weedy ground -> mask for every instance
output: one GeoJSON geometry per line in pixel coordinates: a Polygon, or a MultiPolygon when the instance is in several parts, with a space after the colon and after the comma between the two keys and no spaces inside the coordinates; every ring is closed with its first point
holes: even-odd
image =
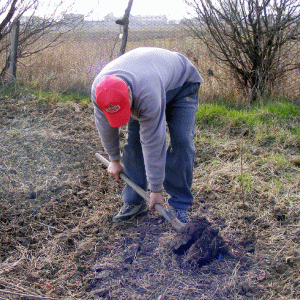
{"type": "MultiPolygon", "coordinates": [[[[0,109],[0,297],[4,299],[21,299],[20,294],[38,297],[50,297],[56,299],[260,299],[299,299],[300,295],[300,137],[299,133],[300,109],[296,104],[284,101],[242,110],[219,104],[200,104],[195,140],[196,150],[193,190],[195,201],[190,213],[192,217],[203,216],[218,228],[230,251],[207,265],[187,268],[181,265],[182,257],[175,256],[168,246],[175,233],[169,224],[154,211],[134,221],[120,225],[111,224],[112,218],[122,204],[120,194],[124,183],[113,181],[94,157],[95,152],[103,152],[94,124],[93,110],[90,104],[71,101],[57,104],[27,96],[22,99],[0,98],[0,109]]],[[[123,142],[126,133],[123,129],[120,134],[123,142]]]]}

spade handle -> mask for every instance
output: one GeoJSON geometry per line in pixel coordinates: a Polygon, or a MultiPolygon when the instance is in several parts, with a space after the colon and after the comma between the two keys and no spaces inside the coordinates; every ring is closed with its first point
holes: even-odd
{"type": "MultiPolygon", "coordinates": [[[[157,203],[154,206],[155,210],[161,215],[168,221],[169,221],[174,229],[178,232],[179,232],[183,229],[185,225],[178,220],[175,215],[171,211],[167,210],[161,205],[157,203]]],[[[149,205],[150,202],[150,198],[147,192],[139,186],[136,184],[123,173],[120,173],[120,178],[124,181],[134,190],[142,197],[146,200],[149,205]]],[[[107,159],[98,153],[95,154],[95,155],[97,159],[103,163],[106,167],[108,167],[110,163],[107,159]]]]}

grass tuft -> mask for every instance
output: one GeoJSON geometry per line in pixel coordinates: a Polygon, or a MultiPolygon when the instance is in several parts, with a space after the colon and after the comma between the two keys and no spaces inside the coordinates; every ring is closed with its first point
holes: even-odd
{"type": "Polygon", "coordinates": [[[300,146],[300,106],[291,101],[284,99],[282,101],[270,102],[262,105],[258,105],[253,107],[235,108],[231,105],[229,107],[222,103],[200,103],[197,115],[197,125],[202,129],[211,127],[218,128],[223,132],[229,133],[232,135],[239,135],[241,134],[246,137],[253,138],[254,143],[261,146],[266,146],[272,144],[276,144],[285,147],[291,146],[297,148],[300,146]]]}

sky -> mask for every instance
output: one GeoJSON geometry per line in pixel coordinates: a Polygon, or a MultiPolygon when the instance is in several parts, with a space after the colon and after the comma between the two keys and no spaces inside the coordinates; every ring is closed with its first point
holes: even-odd
{"type": "MultiPolygon", "coordinates": [[[[172,19],[179,20],[187,16],[186,9],[186,5],[183,0],[133,0],[133,3],[131,11],[131,15],[166,15],[167,19],[172,19]]],[[[129,0],[77,0],[74,5],[73,12],[81,14],[88,14],[92,9],[95,12],[87,19],[102,20],[108,13],[113,13],[117,17],[123,16],[129,0]]]]}

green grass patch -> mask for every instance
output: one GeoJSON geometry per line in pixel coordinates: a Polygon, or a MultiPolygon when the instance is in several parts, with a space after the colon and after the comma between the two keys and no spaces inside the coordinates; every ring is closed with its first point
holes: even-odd
{"type": "Polygon", "coordinates": [[[282,119],[284,120],[289,119],[292,117],[300,117],[300,107],[293,102],[289,101],[285,99],[280,100],[282,101],[277,101],[273,103],[269,103],[263,107],[271,113],[275,115],[277,119],[282,119]]]}
{"type": "Polygon", "coordinates": [[[246,173],[242,173],[237,176],[237,181],[240,185],[242,190],[248,192],[252,191],[253,181],[251,174],[246,173]]]}
{"type": "Polygon", "coordinates": [[[65,92],[53,91],[37,89],[29,85],[23,84],[6,84],[1,86],[0,87],[0,97],[6,97],[17,100],[34,101],[44,103],[57,103],[62,102],[73,101],[77,103],[81,103],[83,105],[88,105],[90,102],[90,94],[84,94],[73,92],[65,92]]]}
{"type": "Polygon", "coordinates": [[[219,128],[222,132],[226,132],[232,135],[238,135],[249,136],[253,138],[255,143],[260,146],[267,146],[271,144],[277,144],[286,147],[300,147],[300,105],[286,99],[280,101],[272,102],[251,107],[234,107],[232,104],[228,105],[224,102],[218,103],[200,103],[197,113],[197,124],[200,128],[219,128]]]}
{"type": "Polygon", "coordinates": [[[37,99],[43,99],[46,101],[58,103],[58,102],[62,102],[73,101],[77,103],[87,104],[91,101],[89,95],[83,95],[75,93],[59,92],[55,91],[55,92],[44,91],[40,90],[41,91],[35,92],[35,94],[37,99]]]}
{"type": "Polygon", "coordinates": [[[260,158],[261,165],[267,164],[265,165],[272,165],[281,168],[283,168],[291,166],[291,163],[288,158],[284,155],[277,153],[273,154],[270,154],[264,158],[260,158]]]}
{"type": "MultiPolygon", "coordinates": [[[[278,102],[266,104],[259,107],[249,108],[240,109],[230,108],[223,104],[211,104],[204,103],[200,104],[198,109],[197,116],[198,124],[217,125],[232,124],[236,125],[240,125],[257,126],[261,124],[266,124],[270,125],[279,124],[282,120],[287,121],[285,120],[295,119],[295,117],[300,117],[300,107],[291,102],[289,104],[286,99],[282,102],[278,102]]],[[[295,124],[295,130],[300,133],[300,128],[299,124],[295,124]]]]}

